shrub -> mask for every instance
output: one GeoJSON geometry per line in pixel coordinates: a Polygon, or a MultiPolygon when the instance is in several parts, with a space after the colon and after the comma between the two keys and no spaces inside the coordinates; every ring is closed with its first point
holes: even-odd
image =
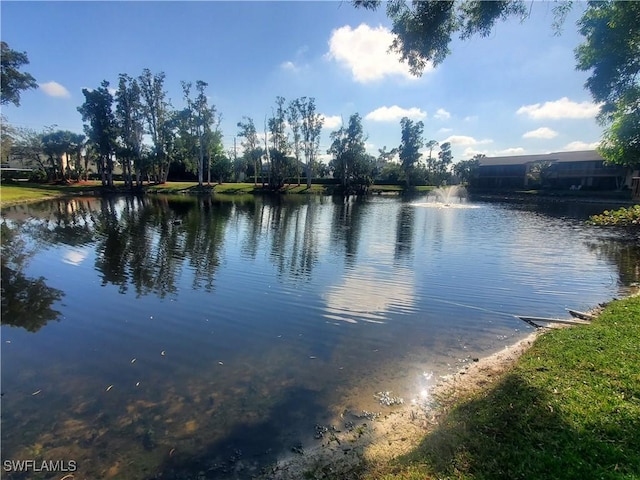
{"type": "Polygon", "coordinates": [[[622,226],[640,225],[640,205],[636,205],[628,208],[623,207],[616,210],[605,210],[602,214],[590,216],[589,222],[593,225],[622,226]]]}

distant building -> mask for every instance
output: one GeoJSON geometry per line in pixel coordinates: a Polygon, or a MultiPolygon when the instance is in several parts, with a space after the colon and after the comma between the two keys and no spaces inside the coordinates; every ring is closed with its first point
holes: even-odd
{"type": "Polygon", "coordinates": [[[605,164],[605,160],[594,150],[583,151],[559,152],[546,154],[497,157],[487,157],[480,159],[477,176],[474,180],[473,185],[479,188],[533,188],[613,190],[625,188],[630,188],[634,172],[628,167],[605,164]]]}

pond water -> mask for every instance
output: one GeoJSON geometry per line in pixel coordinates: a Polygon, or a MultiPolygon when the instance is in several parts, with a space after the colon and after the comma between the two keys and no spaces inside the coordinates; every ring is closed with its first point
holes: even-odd
{"type": "MultiPolygon", "coordinates": [[[[390,411],[374,397],[383,390],[411,401],[433,382],[473,358],[493,353],[527,335],[532,330],[513,315],[566,316],[565,307],[584,310],[624,293],[628,285],[639,280],[639,241],[628,234],[584,225],[588,214],[603,211],[604,205],[555,204],[543,206],[477,202],[445,207],[423,198],[406,199],[377,197],[366,200],[301,196],[208,198],[150,197],[73,198],[2,210],[2,460],[32,459],[75,462],[82,478],[188,478],[205,471],[207,478],[247,477],[298,445],[314,444],[315,425],[337,424],[349,414],[390,411]]],[[[59,478],[48,473],[5,473],[6,478],[59,478]]]]}

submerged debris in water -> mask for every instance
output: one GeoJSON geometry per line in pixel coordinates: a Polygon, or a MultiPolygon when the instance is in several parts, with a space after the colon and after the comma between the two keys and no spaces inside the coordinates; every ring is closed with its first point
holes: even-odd
{"type": "Polygon", "coordinates": [[[305,453],[303,447],[301,443],[299,443],[291,447],[291,451],[294,453],[296,453],[302,455],[305,453]]]}
{"type": "Polygon", "coordinates": [[[391,406],[404,404],[404,399],[396,396],[392,396],[390,391],[386,391],[384,392],[378,392],[373,396],[378,400],[381,405],[391,406]]]}
{"type": "Polygon", "coordinates": [[[317,424],[315,426],[315,433],[314,438],[317,439],[321,439],[325,436],[323,435],[328,432],[328,428],[326,426],[317,424]]]}
{"type": "Polygon", "coordinates": [[[146,430],[142,436],[142,444],[145,450],[149,451],[154,449],[157,445],[155,437],[155,433],[153,429],[150,428],[146,430]]]}
{"type": "Polygon", "coordinates": [[[378,412],[371,412],[366,410],[362,410],[361,414],[354,414],[355,417],[360,418],[365,418],[371,421],[375,420],[382,414],[378,412]]]}
{"type": "Polygon", "coordinates": [[[333,425],[328,426],[317,424],[315,426],[315,432],[314,439],[320,439],[324,438],[325,434],[329,433],[332,440],[336,440],[340,443],[337,439],[335,435],[337,433],[342,433],[333,425]]]}

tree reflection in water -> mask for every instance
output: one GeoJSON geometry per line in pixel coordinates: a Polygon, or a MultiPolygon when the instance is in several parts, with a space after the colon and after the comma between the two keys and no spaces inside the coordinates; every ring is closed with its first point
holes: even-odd
{"type": "Polygon", "coordinates": [[[60,312],[53,308],[54,302],[59,301],[64,295],[63,291],[47,286],[44,277],[30,278],[23,273],[28,257],[24,240],[19,236],[20,224],[11,227],[4,220],[0,226],[2,242],[2,264],[0,268],[1,280],[1,318],[2,324],[17,327],[21,327],[31,332],[36,332],[49,321],[58,319],[60,312]]]}

